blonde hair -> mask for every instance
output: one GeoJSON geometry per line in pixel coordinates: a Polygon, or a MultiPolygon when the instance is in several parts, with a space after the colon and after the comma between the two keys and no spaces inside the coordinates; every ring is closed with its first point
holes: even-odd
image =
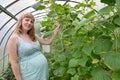
{"type": "Polygon", "coordinates": [[[30,18],[33,22],[33,26],[32,27],[28,32],[28,34],[32,41],[35,41],[36,39],[35,34],[34,21],[35,21],[34,16],[30,13],[24,13],[19,19],[16,26],[15,33],[17,33],[19,36],[22,32],[22,20],[25,18],[30,18]]]}

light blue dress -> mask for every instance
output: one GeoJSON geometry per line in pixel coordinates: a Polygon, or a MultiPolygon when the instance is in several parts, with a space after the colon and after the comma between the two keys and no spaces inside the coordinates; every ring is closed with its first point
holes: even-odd
{"type": "Polygon", "coordinates": [[[17,49],[18,55],[18,59],[20,70],[22,76],[22,80],[48,80],[48,75],[49,77],[48,72],[48,65],[47,60],[44,55],[40,52],[40,45],[38,41],[35,41],[32,45],[32,43],[27,42],[24,40],[20,38],[18,38],[18,51],[17,49]]]}

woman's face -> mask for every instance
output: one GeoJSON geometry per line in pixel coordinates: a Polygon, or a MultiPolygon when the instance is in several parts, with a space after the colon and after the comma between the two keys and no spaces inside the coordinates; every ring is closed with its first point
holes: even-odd
{"type": "Polygon", "coordinates": [[[22,23],[22,30],[29,31],[32,27],[34,23],[33,22],[30,18],[23,18],[22,23]]]}

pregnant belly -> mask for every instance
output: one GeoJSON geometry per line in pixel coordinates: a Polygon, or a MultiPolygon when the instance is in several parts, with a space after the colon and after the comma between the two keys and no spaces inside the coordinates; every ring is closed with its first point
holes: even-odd
{"type": "Polygon", "coordinates": [[[30,57],[32,58],[25,58],[21,59],[19,66],[20,65],[21,72],[24,74],[25,72],[25,74],[28,73],[33,73],[33,74],[37,72],[39,72],[43,69],[47,68],[48,66],[47,60],[43,54],[40,53],[35,56],[30,57]]]}

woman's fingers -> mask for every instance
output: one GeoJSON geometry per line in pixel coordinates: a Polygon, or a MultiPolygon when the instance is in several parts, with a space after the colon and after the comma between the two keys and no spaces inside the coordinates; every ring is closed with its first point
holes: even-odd
{"type": "Polygon", "coordinates": [[[54,32],[55,34],[59,32],[62,28],[62,25],[58,25],[55,29],[54,32]]]}

